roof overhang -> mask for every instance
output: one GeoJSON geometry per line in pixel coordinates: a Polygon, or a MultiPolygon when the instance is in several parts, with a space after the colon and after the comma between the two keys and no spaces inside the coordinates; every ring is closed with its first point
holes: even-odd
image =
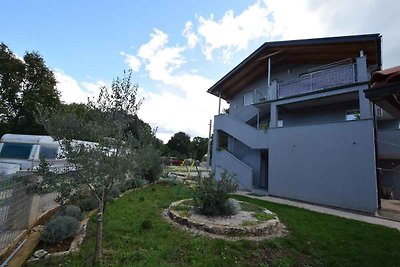
{"type": "Polygon", "coordinates": [[[381,86],[364,90],[366,97],[384,110],[396,118],[400,118],[400,81],[395,83],[391,83],[381,86]]]}
{"type": "Polygon", "coordinates": [[[381,68],[381,34],[369,34],[367,35],[361,35],[300,40],[269,42],[265,43],[211,87],[208,92],[217,96],[220,94],[223,99],[228,100],[232,98],[235,94],[256,80],[266,76],[268,72],[268,58],[271,58],[272,65],[271,70],[277,71],[295,65],[307,63],[308,64],[327,64],[348,58],[354,58],[358,57],[361,50],[367,55],[367,66],[376,65],[376,70],[381,68]]]}

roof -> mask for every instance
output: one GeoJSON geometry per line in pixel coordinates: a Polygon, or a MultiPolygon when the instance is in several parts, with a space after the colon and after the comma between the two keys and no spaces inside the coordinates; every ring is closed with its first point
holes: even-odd
{"type": "Polygon", "coordinates": [[[327,64],[347,58],[353,58],[358,57],[361,50],[367,55],[367,65],[376,65],[376,69],[381,69],[381,34],[372,34],[321,38],[270,42],[266,42],[211,87],[208,92],[217,96],[221,93],[223,99],[228,100],[235,94],[256,80],[266,75],[268,71],[267,60],[271,57],[271,70],[275,70],[293,65],[306,63],[313,64],[327,64]]]}
{"type": "Polygon", "coordinates": [[[53,138],[49,136],[35,135],[30,135],[10,134],[4,134],[0,140],[2,142],[9,142],[20,143],[39,144],[59,144],[55,142],[54,142],[53,138]]]}
{"type": "Polygon", "coordinates": [[[381,71],[377,71],[373,73],[370,83],[371,87],[370,89],[364,90],[366,97],[396,118],[400,118],[400,65],[395,67],[389,68],[381,71]]]}

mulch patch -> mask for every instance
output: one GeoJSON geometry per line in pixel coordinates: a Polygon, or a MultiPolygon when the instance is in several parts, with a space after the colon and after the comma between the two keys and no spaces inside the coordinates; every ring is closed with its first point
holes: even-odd
{"type": "Polygon", "coordinates": [[[70,238],[54,244],[52,243],[46,243],[42,241],[41,240],[37,246],[35,251],[40,249],[44,249],[45,250],[49,253],[55,253],[59,252],[68,251],[73,238],[70,238]]]}

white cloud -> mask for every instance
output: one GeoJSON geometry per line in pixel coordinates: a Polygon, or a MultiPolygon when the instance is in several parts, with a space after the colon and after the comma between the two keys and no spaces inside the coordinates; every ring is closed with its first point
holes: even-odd
{"type": "Polygon", "coordinates": [[[194,33],[192,29],[193,29],[193,25],[192,21],[187,21],[189,22],[186,22],[183,32],[183,36],[187,39],[187,43],[188,47],[192,49],[195,47],[199,40],[199,37],[194,33]]]}
{"type": "Polygon", "coordinates": [[[97,96],[99,91],[99,87],[105,85],[105,82],[99,81],[95,83],[83,82],[80,83],[70,76],[66,74],[60,70],[55,70],[54,72],[57,83],[57,88],[61,94],[61,100],[66,103],[86,103],[89,96],[90,97],[97,96]]]}
{"type": "Polygon", "coordinates": [[[138,55],[143,61],[150,78],[155,81],[159,82],[163,89],[157,93],[144,91],[140,90],[140,96],[146,98],[139,111],[139,116],[153,127],[158,127],[157,136],[165,142],[167,142],[174,132],[183,131],[192,136],[208,136],[208,122],[216,112],[217,104],[218,99],[208,94],[206,90],[215,82],[190,71],[191,72],[185,72],[180,69],[187,62],[183,54],[186,48],[178,45],[172,46],[168,46],[168,35],[160,30],[156,29],[150,35],[150,40],[139,48],[138,55]]]}
{"type": "Polygon", "coordinates": [[[168,35],[158,29],[154,29],[154,32],[150,34],[150,41],[139,48],[138,55],[143,61],[145,64],[145,68],[148,72],[151,79],[158,81],[161,81],[167,84],[173,84],[173,78],[171,75],[171,73],[187,61],[182,55],[182,53],[186,48],[179,46],[170,47],[165,45],[168,43],[168,35]]]}
{"type": "Polygon", "coordinates": [[[199,21],[198,34],[204,39],[203,52],[208,60],[212,60],[214,50],[222,50],[222,58],[226,61],[230,60],[232,53],[247,49],[249,42],[263,37],[267,37],[271,34],[272,28],[272,24],[268,17],[270,13],[271,13],[267,7],[260,2],[257,2],[250,6],[237,16],[235,16],[233,10],[228,10],[220,20],[215,20],[213,15],[211,14],[209,18],[199,17],[199,21]]]}
{"type": "Polygon", "coordinates": [[[120,55],[121,55],[125,57],[125,61],[132,70],[132,71],[136,72],[140,70],[141,63],[139,59],[136,56],[128,54],[122,51],[121,50],[120,55]]]}

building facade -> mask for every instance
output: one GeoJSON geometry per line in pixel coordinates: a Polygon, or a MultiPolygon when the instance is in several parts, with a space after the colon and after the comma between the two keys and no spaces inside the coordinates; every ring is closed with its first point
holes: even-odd
{"type": "Polygon", "coordinates": [[[377,168],[381,164],[392,164],[400,158],[400,148],[392,145],[377,145],[377,141],[396,143],[400,136],[398,120],[373,105],[365,96],[364,91],[373,72],[381,69],[381,36],[376,34],[265,43],[214,85],[207,91],[230,103],[228,113],[215,115],[212,166],[218,177],[223,170],[236,174],[240,188],[279,197],[370,213],[374,213],[379,207],[379,189],[391,178],[382,179],[377,168]]]}

